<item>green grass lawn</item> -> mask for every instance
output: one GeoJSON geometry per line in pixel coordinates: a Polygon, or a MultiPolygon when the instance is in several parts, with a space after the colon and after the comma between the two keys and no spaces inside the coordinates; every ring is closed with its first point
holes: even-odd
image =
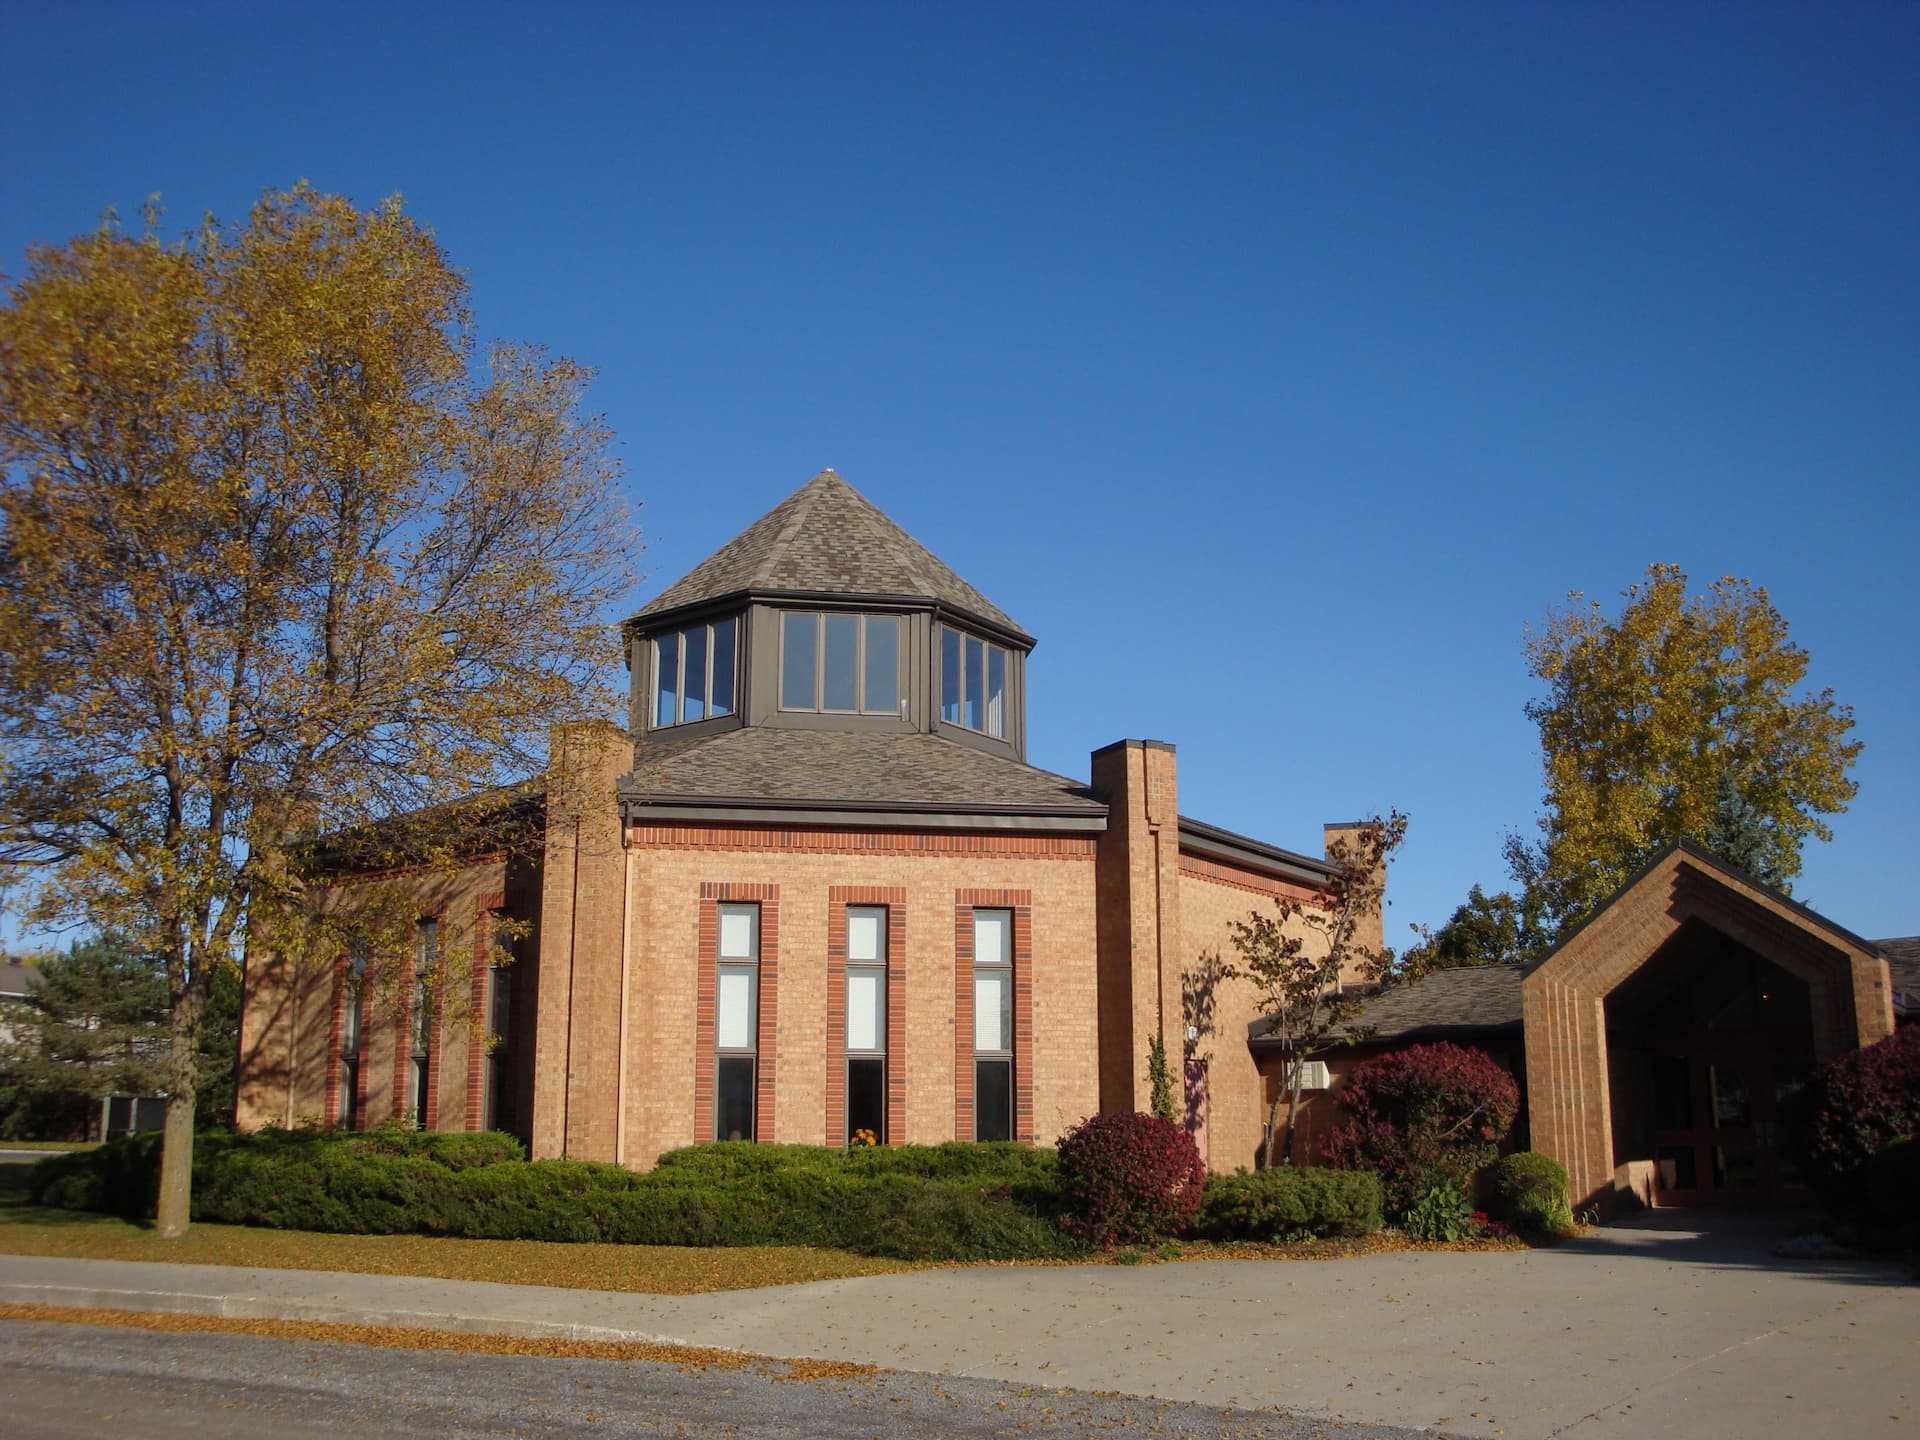
{"type": "Polygon", "coordinates": [[[26,1164],[0,1164],[0,1253],[56,1257],[186,1263],[400,1275],[676,1295],[900,1272],[918,1266],[807,1247],[697,1248],[475,1240],[420,1236],[353,1236],[198,1223],[179,1241],[163,1241],[149,1227],[98,1214],[32,1207],[25,1203],[26,1164]]]}

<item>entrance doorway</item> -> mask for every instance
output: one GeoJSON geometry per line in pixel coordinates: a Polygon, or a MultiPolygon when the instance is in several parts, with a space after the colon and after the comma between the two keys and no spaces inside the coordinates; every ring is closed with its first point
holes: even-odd
{"type": "Polygon", "coordinates": [[[1694,922],[1682,928],[1643,970],[1606,1000],[1616,1166],[1649,1161],[1655,1205],[1759,1207],[1797,1204],[1807,1199],[1799,1161],[1800,1098],[1813,1067],[1811,997],[1805,983],[1709,927],[1694,922]]]}

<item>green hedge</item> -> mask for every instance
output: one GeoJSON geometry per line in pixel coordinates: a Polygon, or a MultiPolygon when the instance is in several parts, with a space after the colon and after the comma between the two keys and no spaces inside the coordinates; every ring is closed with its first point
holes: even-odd
{"type": "MultiPolygon", "coordinates": [[[[193,1217],[200,1220],[341,1233],[418,1233],[483,1238],[712,1246],[778,1244],[820,1245],[905,1260],[1048,1258],[1079,1253],[1053,1220],[1057,1197],[1051,1153],[1013,1145],[951,1145],[842,1152],[816,1147],[719,1144],[671,1153],[648,1175],[611,1165],[559,1160],[525,1163],[511,1137],[390,1130],[347,1135],[318,1131],[267,1131],[244,1137],[203,1134],[195,1144],[193,1217]]],[[[35,1203],[137,1216],[150,1214],[158,1175],[158,1136],[140,1136],[36,1165],[30,1187],[35,1203]]]]}
{"type": "Polygon", "coordinates": [[[1568,1174],[1561,1164],[1549,1156],[1529,1151],[1504,1155],[1482,1172],[1490,1214],[1521,1231],[1534,1234],[1567,1235],[1575,1229],[1568,1198],[1568,1174]]]}
{"type": "Polygon", "coordinates": [[[1258,1172],[1211,1177],[1207,1183],[1195,1229],[1203,1237],[1222,1240],[1277,1240],[1308,1234],[1318,1237],[1365,1235],[1381,1229],[1383,1196],[1380,1178],[1370,1172],[1286,1166],[1258,1172]]]}

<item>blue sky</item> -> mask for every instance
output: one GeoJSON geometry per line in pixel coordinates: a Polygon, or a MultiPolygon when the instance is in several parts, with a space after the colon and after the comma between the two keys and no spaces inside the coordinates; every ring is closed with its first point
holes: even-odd
{"type": "Polygon", "coordinates": [[[1866,935],[1920,932],[1920,684],[1911,565],[1920,548],[1920,83],[1920,7],[1596,6],[202,6],[10,6],[0,58],[0,270],[18,273],[23,250],[159,192],[175,220],[239,213],[259,190],[304,176],[365,203],[399,190],[471,275],[479,325],[597,365],[596,401],[616,427],[649,544],[639,603],[819,469],[831,464],[1033,631],[1032,760],[1084,775],[1088,750],[1126,734],[1178,743],[1183,811],[1299,849],[1317,846],[1320,822],[1400,805],[1414,826],[1393,882],[1394,922],[1441,920],[1473,880],[1499,883],[1501,833],[1532,821],[1540,791],[1522,627],[1574,588],[1612,596],[1656,560],[1763,582],[1814,657],[1813,681],[1857,708],[1860,798],[1809,856],[1799,895],[1866,935]]]}

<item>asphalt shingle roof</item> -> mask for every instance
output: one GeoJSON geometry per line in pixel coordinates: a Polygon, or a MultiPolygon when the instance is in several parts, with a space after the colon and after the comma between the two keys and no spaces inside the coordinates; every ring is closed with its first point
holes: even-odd
{"type": "Polygon", "coordinates": [[[1885,938],[1872,943],[1888,960],[1897,1013],[1920,1016],[1920,936],[1885,938]]]}
{"type": "Polygon", "coordinates": [[[0,963],[0,996],[22,996],[29,993],[29,977],[31,972],[27,966],[14,963],[0,963]]]}
{"type": "Polygon", "coordinates": [[[1018,633],[1017,623],[829,468],[819,474],[641,608],[634,619],[743,591],[912,596],[935,600],[1018,633]]]}
{"type": "MultiPolygon", "coordinates": [[[[1352,1024],[1356,1030],[1372,1029],[1375,1041],[1417,1037],[1443,1038],[1455,1034],[1482,1033],[1522,1024],[1521,968],[1510,964],[1433,971],[1417,982],[1393,988],[1369,1000],[1352,1024]]],[[[1252,1039],[1260,1039],[1265,1023],[1257,1020],[1250,1031],[1252,1039]]]]}
{"type": "Polygon", "coordinates": [[[832,808],[896,806],[913,809],[983,810],[1104,817],[1107,808],[1083,782],[983,752],[939,736],[746,727],[696,737],[649,740],[636,747],[634,772],[621,784],[623,798],[832,808]]]}

